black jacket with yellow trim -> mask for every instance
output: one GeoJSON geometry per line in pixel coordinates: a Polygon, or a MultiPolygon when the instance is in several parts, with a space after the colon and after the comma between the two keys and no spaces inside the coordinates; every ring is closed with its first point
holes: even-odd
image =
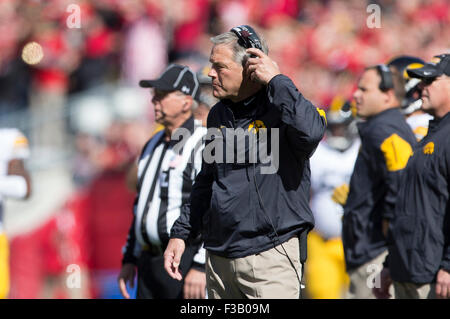
{"type": "Polygon", "coordinates": [[[392,279],[399,282],[406,282],[422,284],[435,282],[437,272],[442,268],[450,273],[450,113],[447,113],[442,119],[430,121],[428,134],[419,143],[402,176],[401,185],[395,210],[395,217],[391,223],[389,235],[389,266],[392,279]]]}
{"type": "MultiPolygon", "coordinates": [[[[266,128],[270,135],[271,129],[275,128],[279,129],[278,149],[279,157],[278,170],[271,174],[261,174],[262,163],[208,163],[203,159],[201,172],[197,175],[191,195],[190,205],[185,205],[181,215],[172,228],[171,237],[186,239],[201,230],[205,248],[214,254],[230,258],[244,257],[270,249],[276,244],[284,242],[303,231],[311,229],[315,222],[309,206],[310,178],[309,159],[324,135],[326,124],[324,113],[303,97],[290,79],[283,75],[278,75],[256,94],[242,102],[234,103],[228,100],[221,101],[213,107],[208,116],[207,127],[221,130],[241,128],[245,131],[253,130],[255,126],[266,128]],[[261,207],[258,190],[265,210],[261,207]],[[274,227],[278,236],[275,237],[274,227]]],[[[224,134],[221,142],[225,151],[229,142],[224,134]]],[[[206,152],[212,141],[207,141],[206,152]]]]}
{"type": "Polygon", "coordinates": [[[344,207],[343,226],[342,236],[347,270],[352,270],[370,261],[387,249],[387,243],[382,231],[382,219],[392,219],[399,184],[398,180],[412,153],[413,148],[417,143],[414,135],[398,108],[392,108],[384,111],[358,124],[358,128],[361,139],[361,146],[350,182],[350,189],[348,198],[344,207]]]}

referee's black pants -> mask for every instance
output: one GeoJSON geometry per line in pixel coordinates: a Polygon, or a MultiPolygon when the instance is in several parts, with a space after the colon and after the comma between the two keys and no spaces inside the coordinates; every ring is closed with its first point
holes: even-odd
{"type": "Polygon", "coordinates": [[[194,256],[197,252],[200,246],[187,246],[181,260],[179,268],[183,276],[183,280],[179,281],[171,278],[165,270],[164,267],[164,257],[159,254],[153,254],[149,251],[142,251],[141,255],[138,260],[137,267],[138,271],[137,280],[137,299],[183,299],[183,291],[184,279],[187,273],[190,269],[192,265],[194,256]]]}

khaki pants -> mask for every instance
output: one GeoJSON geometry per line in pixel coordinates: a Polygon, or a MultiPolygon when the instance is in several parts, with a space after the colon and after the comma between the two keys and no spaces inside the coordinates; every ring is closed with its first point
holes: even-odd
{"type": "Polygon", "coordinates": [[[436,299],[435,288],[435,284],[423,284],[405,283],[395,282],[394,280],[393,284],[395,292],[396,299],[436,299]]]}
{"type": "MultiPolygon", "coordinates": [[[[350,286],[347,294],[345,299],[376,299],[372,292],[372,288],[377,284],[379,284],[379,274],[383,268],[383,263],[388,253],[389,252],[385,251],[375,258],[354,270],[348,271],[348,273],[350,280],[350,286]]],[[[394,296],[394,290],[391,284],[390,291],[391,296],[394,296]]]]}
{"type": "Polygon", "coordinates": [[[264,252],[242,258],[237,258],[233,259],[221,257],[207,252],[206,276],[208,297],[214,299],[237,299],[250,298],[279,299],[299,299],[299,280],[297,277],[301,278],[301,265],[299,259],[299,241],[297,237],[294,237],[283,244],[264,252]],[[297,270],[297,274],[287,257],[285,251],[297,270]]]}

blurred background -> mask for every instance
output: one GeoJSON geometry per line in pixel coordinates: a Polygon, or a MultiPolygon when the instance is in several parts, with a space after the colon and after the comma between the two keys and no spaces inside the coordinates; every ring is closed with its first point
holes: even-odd
{"type": "Polygon", "coordinates": [[[209,38],[240,24],[251,24],[265,37],[269,45],[269,54],[278,64],[282,72],[292,78],[303,94],[317,106],[327,109],[334,98],[349,99],[355,89],[358,77],[365,66],[385,62],[394,56],[403,54],[414,55],[427,61],[437,54],[450,51],[450,2],[445,0],[374,1],[354,0],[337,1],[315,0],[135,0],[0,0],[0,127],[17,127],[29,138],[31,156],[26,165],[32,175],[33,195],[28,201],[6,201],[4,226],[10,241],[11,288],[9,298],[120,298],[116,280],[121,263],[121,249],[125,242],[131,220],[134,195],[130,170],[142,147],[155,129],[150,91],[138,87],[139,80],[155,78],[172,62],[184,64],[199,72],[207,65],[211,46],[209,38]],[[381,28],[369,28],[367,6],[373,2],[381,7],[381,28]],[[69,289],[66,282],[74,269],[82,274],[81,288],[69,289]],[[31,42],[39,43],[29,50],[23,48],[31,42]]]}

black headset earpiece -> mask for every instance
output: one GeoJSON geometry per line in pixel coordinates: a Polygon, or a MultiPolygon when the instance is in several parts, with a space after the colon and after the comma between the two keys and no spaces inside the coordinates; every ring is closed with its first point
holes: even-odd
{"type": "Polygon", "coordinates": [[[248,25],[243,25],[232,28],[230,31],[234,33],[238,36],[238,42],[242,47],[247,48],[256,48],[261,50],[262,52],[262,47],[260,39],[254,29],[248,25]]]}
{"type": "Polygon", "coordinates": [[[383,64],[380,64],[376,66],[379,74],[381,78],[381,81],[379,87],[381,91],[386,91],[394,88],[393,81],[393,76],[391,71],[387,65],[383,64]]]}

